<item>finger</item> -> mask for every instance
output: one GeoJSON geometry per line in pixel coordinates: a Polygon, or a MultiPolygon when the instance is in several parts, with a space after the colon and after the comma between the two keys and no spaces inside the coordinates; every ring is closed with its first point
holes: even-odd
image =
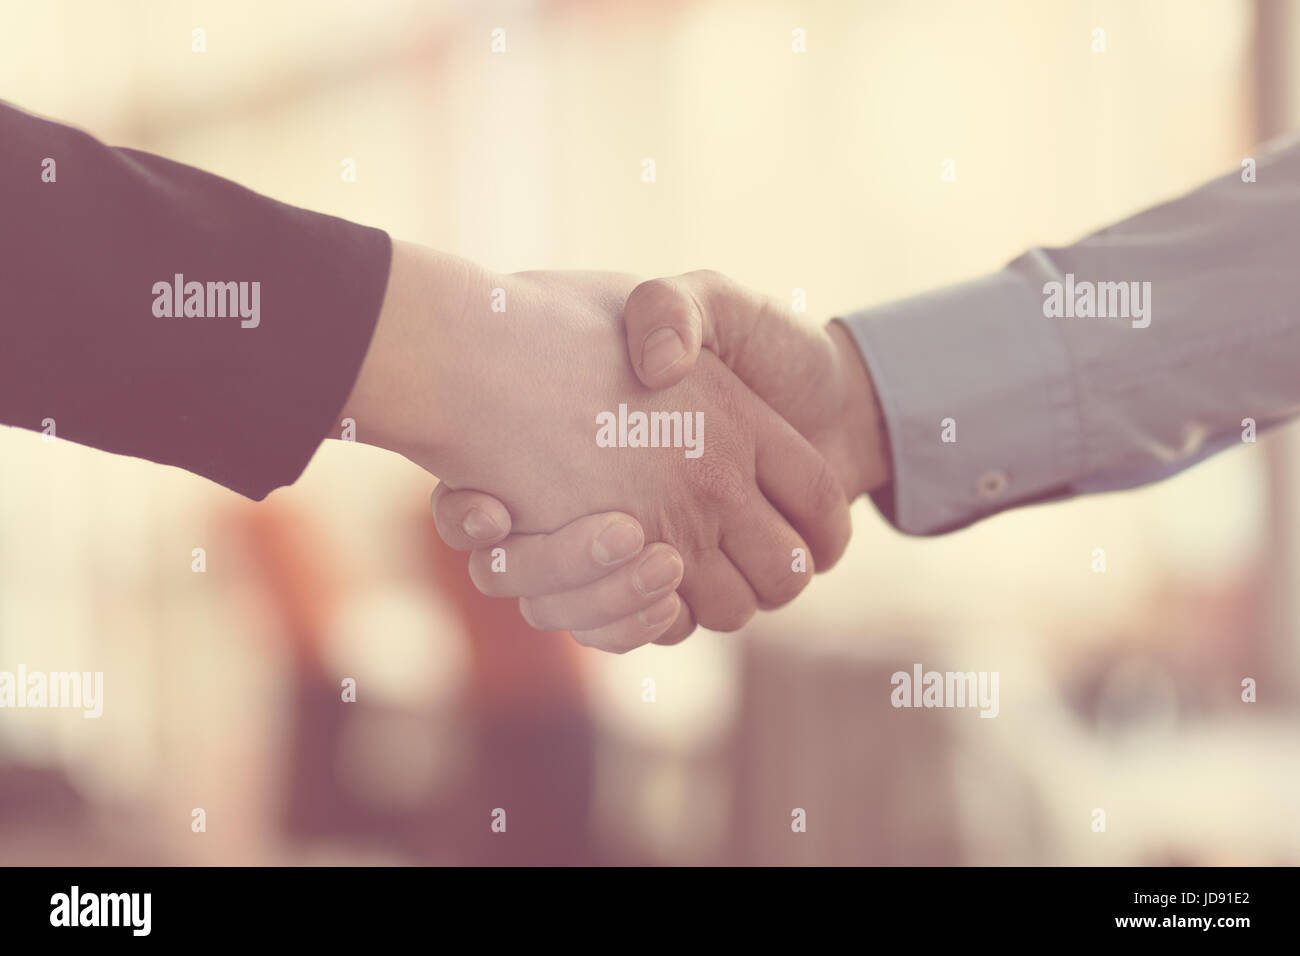
{"type": "Polygon", "coordinates": [[[737,519],[724,527],[719,547],[745,578],[755,594],[760,608],[769,609],[782,606],[795,598],[807,584],[814,570],[814,562],[804,541],[765,498],[756,495],[737,519]]]}
{"type": "Polygon", "coordinates": [[[716,548],[686,556],[686,573],[678,592],[688,604],[699,625],[714,631],[736,631],[745,625],[757,610],[758,600],[746,579],[727,557],[716,548]]]}
{"type": "Polygon", "coordinates": [[[697,627],[691,610],[686,601],[682,599],[676,618],[668,629],[656,639],[654,643],[662,645],[671,645],[679,643],[691,635],[697,627]]]}
{"type": "Polygon", "coordinates": [[[495,597],[534,597],[565,592],[591,584],[636,556],[644,546],[644,535],[639,522],[625,514],[610,512],[581,517],[551,534],[512,535],[495,548],[475,551],[470,557],[469,568],[472,580],[483,594],[495,597]]]}
{"type": "Polygon", "coordinates": [[[852,531],[848,500],[831,466],[791,425],[770,409],[760,406],[755,417],[755,449],[757,482],[765,497],[807,543],[817,567],[827,570],[842,556],[847,547],[852,531]]]}
{"type": "MultiPolygon", "coordinates": [[[[655,604],[675,590],[684,572],[684,565],[677,551],[667,544],[654,543],[633,561],[592,583],[566,592],[521,598],[520,611],[532,626],[541,630],[592,630],[626,618],[655,604]]],[[[656,618],[654,623],[668,625],[671,620],[656,618]]]]}
{"type": "Polygon", "coordinates": [[[440,481],[432,492],[431,505],[439,535],[448,546],[458,551],[473,550],[492,545],[502,540],[509,534],[511,523],[509,512],[502,503],[490,495],[470,490],[453,490],[440,481]]]}
{"type": "Polygon", "coordinates": [[[588,630],[573,631],[573,638],[583,645],[614,653],[624,653],[658,639],[671,627],[675,627],[684,606],[677,594],[670,592],[642,611],[602,627],[588,630]]]}

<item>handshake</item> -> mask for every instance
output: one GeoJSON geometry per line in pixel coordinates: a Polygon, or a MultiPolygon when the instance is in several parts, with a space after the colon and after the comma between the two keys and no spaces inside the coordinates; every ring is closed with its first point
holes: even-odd
{"type": "Polygon", "coordinates": [[[537,629],[570,630],[580,643],[614,652],[683,640],[698,626],[725,631],[741,628],[756,611],[791,602],[815,571],[832,567],[849,543],[849,501],[889,482],[889,465],[875,391],[856,345],[838,322],[816,330],[802,326],[783,306],[710,271],[642,282],[618,273],[534,272],[499,275],[422,247],[394,242],[392,271],[379,323],[343,414],[356,421],[358,439],[400,452],[441,479],[432,499],[439,534],[453,548],[472,551],[469,574],[484,595],[519,598],[522,616],[537,629]]]}
{"type": "Polygon", "coordinates": [[[946,532],[1014,506],[1142,485],[1168,476],[1298,413],[1300,325],[1295,318],[1300,145],[1266,147],[1247,179],[1236,170],[1187,195],[1065,247],[1030,249],[1000,270],[856,315],[818,330],[802,327],[784,307],[711,272],[643,282],[621,274],[532,272],[503,275],[368,228],[271,202],[203,172],[133,150],[128,156],[77,131],[0,104],[0,159],[29,172],[0,177],[1,234],[10,238],[0,368],[0,422],[32,430],[113,452],[180,466],[256,499],[297,478],[342,405],[360,440],[399,452],[441,479],[433,504],[439,532],[452,547],[472,551],[470,574],[484,594],[519,598],[523,616],[537,628],[571,630],[580,642],[613,651],[682,640],[696,627],[739,629],[757,609],[784,605],[843,554],[850,534],[849,501],[893,482],[890,521],[909,534],[946,532]],[[58,156],[71,179],[31,175],[35,157],[58,156]],[[207,322],[232,310],[241,291],[238,325],[207,322]],[[1163,300],[1165,320],[1150,321],[1152,293],[1163,300]]]}

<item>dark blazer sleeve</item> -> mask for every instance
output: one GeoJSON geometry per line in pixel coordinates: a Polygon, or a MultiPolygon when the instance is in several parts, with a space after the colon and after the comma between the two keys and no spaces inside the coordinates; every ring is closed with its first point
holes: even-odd
{"type": "Polygon", "coordinates": [[[51,418],[58,438],[185,468],[256,500],[297,478],[322,440],[333,431],[369,344],[386,290],[392,243],[385,232],[269,200],[220,177],[143,152],[106,146],[83,132],[0,104],[0,423],[38,430],[51,418]],[[221,284],[217,295],[194,296],[188,316],[157,304],[156,283],[174,287],[177,274],[189,282],[221,284]],[[255,281],[259,295],[257,324],[224,306],[232,283],[244,283],[250,308],[255,281]]]}

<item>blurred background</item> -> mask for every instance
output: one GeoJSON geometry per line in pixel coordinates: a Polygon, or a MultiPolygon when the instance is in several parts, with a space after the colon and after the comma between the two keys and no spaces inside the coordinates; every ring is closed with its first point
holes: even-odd
{"type": "MultiPolygon", "coordinates": [[[[105,864],[456,863],[1085,864],[1300,863],[1297,444],[1294,429],[1276,432],[1148,489],[1019,510],[940,539],[906,539],[859,503],[850,555],[786,610],[758,617],[745,631],[611,657],[526,628],[514,604],[477,597],[458,557],[438,543],[426,503],[434,481],[405,460],[366,446],[327,441],[300,482],[256,505],[191,474],[0,428],[0,669],[103,671],[104,717],[88,721],[76,710],[0,710],[0,862],[105,864]],[[1000,673],[1000,711],[892,709],[890,674],[927,668],[1000,673]],[[356,680],[357,703],[340,702],[343,679],[356,680]],[[1243,679],[1257,681],[1258,703],[1242,702],[1243,679]]],[[[354,219],[503,270],[584,267],[662,275],[709,266],[785,300],[803,289],[810,322],[995,269],[1031,245],[1060,244],[1240,165],[1261,140],[1300,127],[1300,4],[1278,0],[894,0],[805,2],[255,0],[6,0],[0,7],[0,97],[122,144],[196,165],[288,202],[354,219]]]]}

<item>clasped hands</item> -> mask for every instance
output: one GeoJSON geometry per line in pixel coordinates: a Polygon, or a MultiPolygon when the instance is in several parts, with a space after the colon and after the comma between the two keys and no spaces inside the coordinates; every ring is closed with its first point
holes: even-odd
{"type": "Polygon", "coordinates": [[[808,329],[777,303],[710,271],[644,282],[618,273],[529,272],[501,275],[408,244],[395,244],[392,277],[380,322],[345,413],[357,419],[359,438],[400,452],[440,478],[432,501],[439,534],[453,548],[470,551],[470,577],[485,595],[518,598],[523,617],[537,629],[568,630],[583,644],[620,653],[651,642],[677,643],[699,626],[725,631],[741,628],[757,610],[783,606],[843,554],[850,536],[849,501],[889,481],[876,395],[857,348],[841,324],[808,329]],[[698,458],[679,447],[611,447],[597,440],[599,415],[618,415],[620,405],[643,413],[676,412],[703,422],[698,458]],[[460,290],[460,303],[447,305],[450,288],[460,290]]]}

